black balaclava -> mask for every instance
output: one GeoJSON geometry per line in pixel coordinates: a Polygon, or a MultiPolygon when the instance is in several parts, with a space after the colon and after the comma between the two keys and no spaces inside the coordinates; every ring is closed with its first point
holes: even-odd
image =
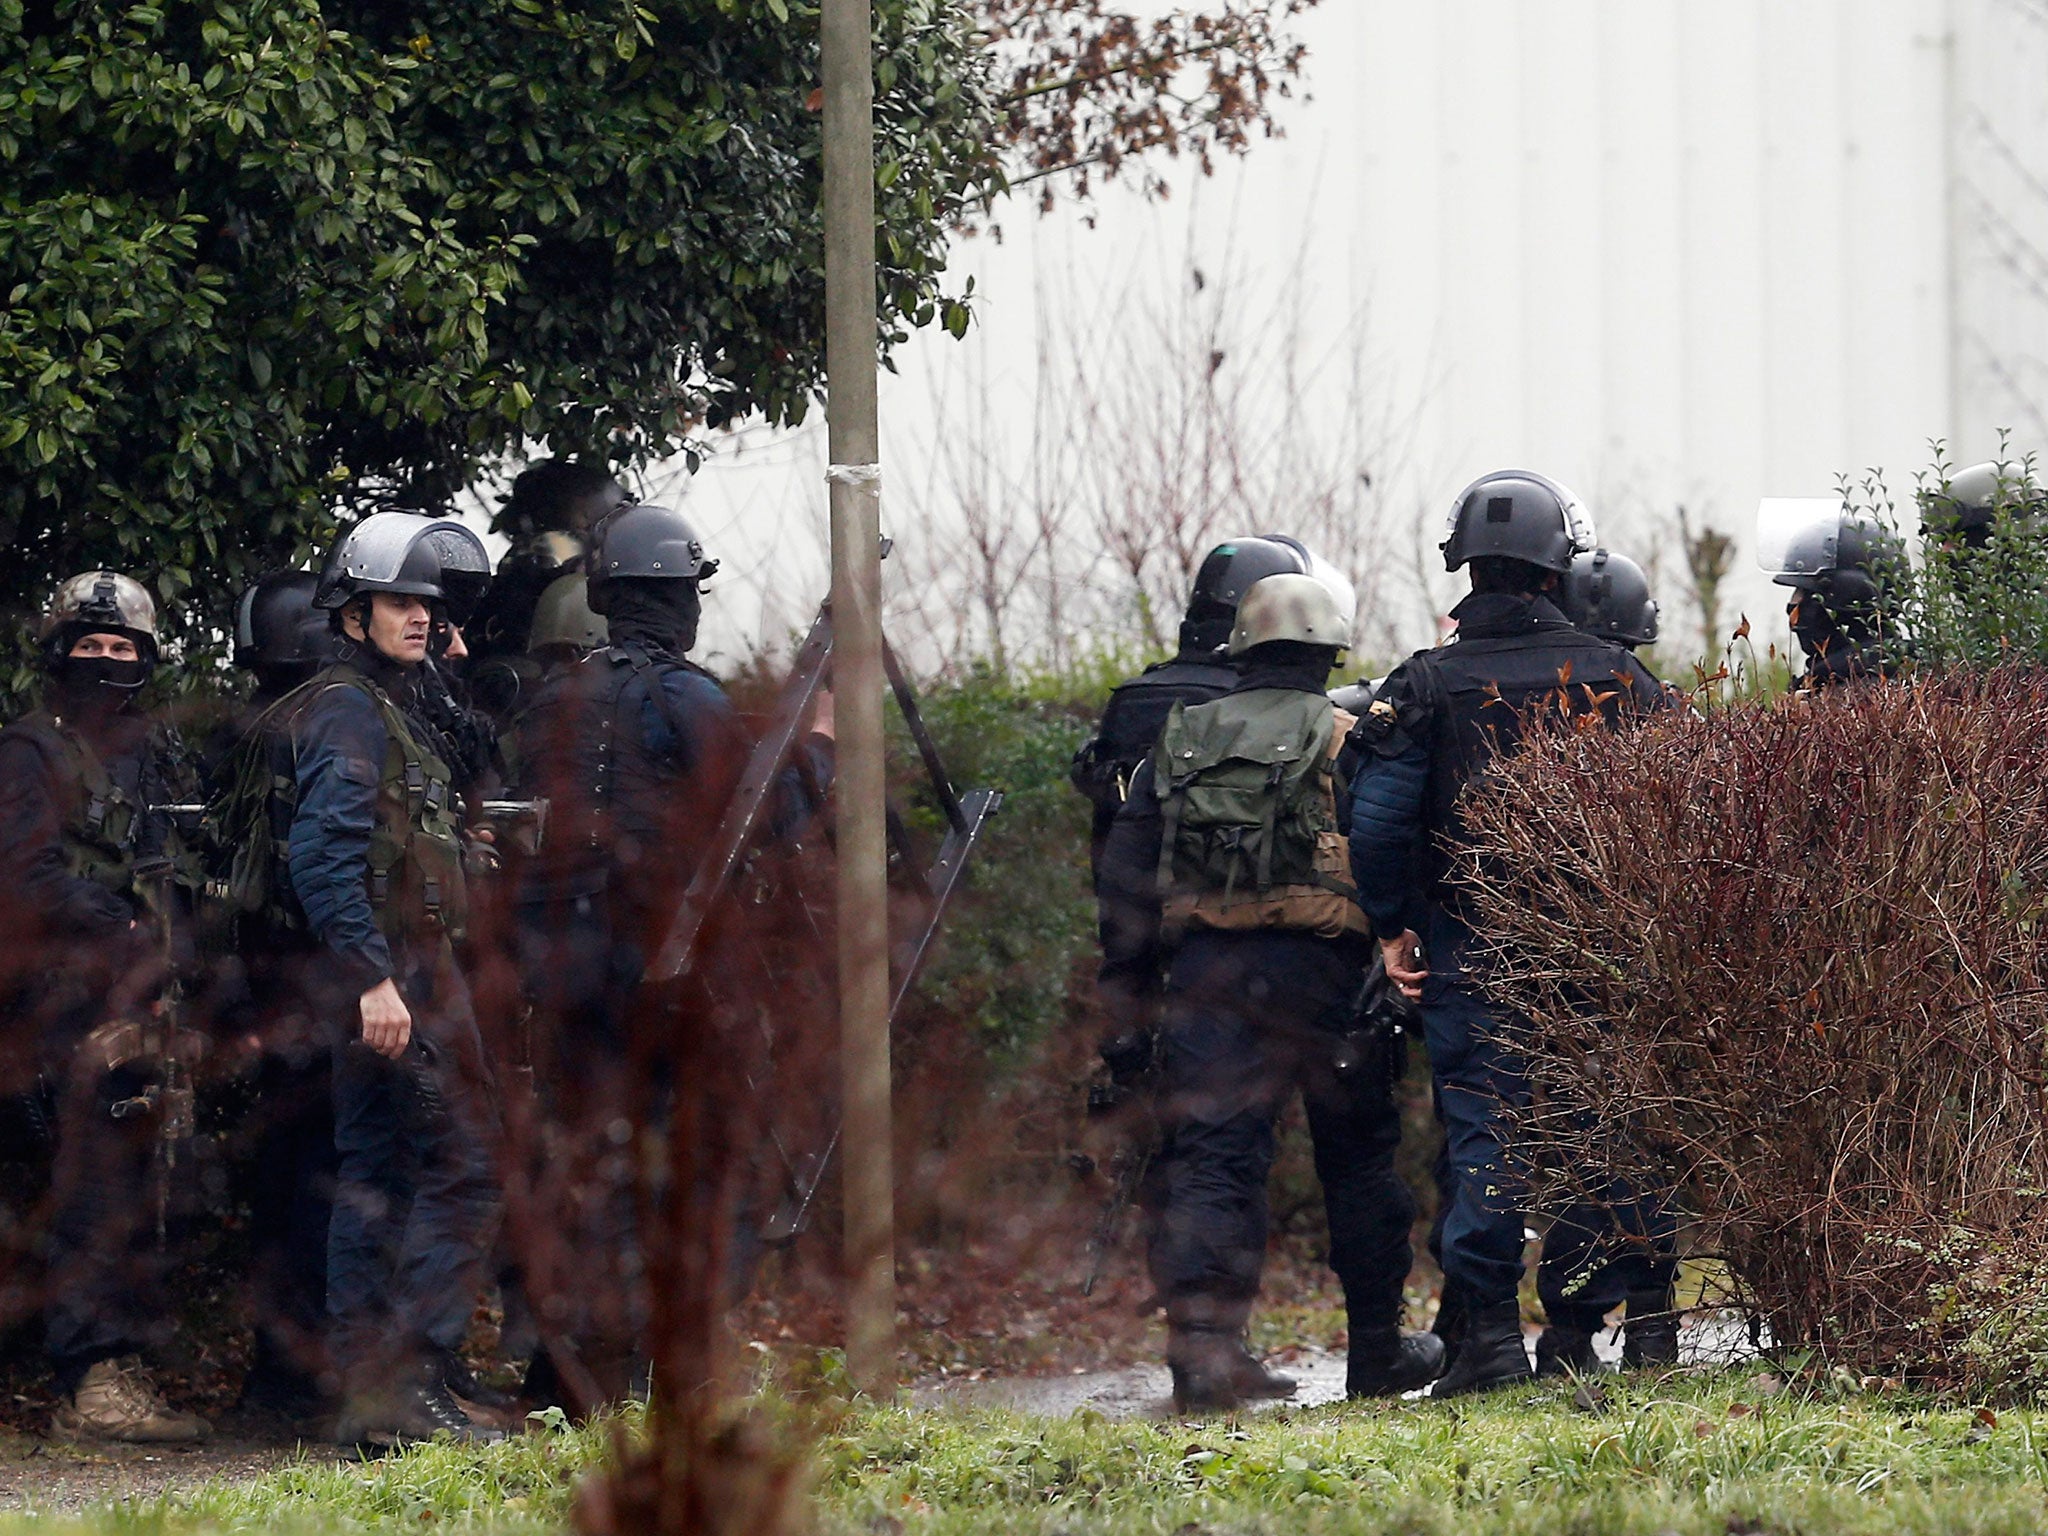
{"type": "Polygon", "coordinates": [[[695,579],[633,578],[617,578],[601,582],[598,590],[612,645],[633,645],[681,658],[695,645],[701,610],[701,595],[695,579]]]}
{"type": "Polygon", "coordinates": [[[104,657],[73,657],[67,653],[85,634],[117,632],[98,625],[70,623],[52,636],[45,656],[49,706],[53,714],[89,725],[110,720],[129,706],[154,674],[155,646],[146,639],[137,639],[140,660],[119,661],[104,657]]]}
{"type": "Polygon", "coordinates": [[[1191,604],[1179,628],[1178,651],[1183,658],[1222,661],[1236,617],[1236,607],[1204,598],[1191,604]]]}
{"type": "Polygon", "coordinates": [[[1340,648],[1296,641],[1276,640],[1251,647],[1232,659],[1242,678],[1239,686],[1246,689],[1268,687],[1291,688],[1320,694],[1328,686],[1329,676],[1340,653],[1340,648]]]}

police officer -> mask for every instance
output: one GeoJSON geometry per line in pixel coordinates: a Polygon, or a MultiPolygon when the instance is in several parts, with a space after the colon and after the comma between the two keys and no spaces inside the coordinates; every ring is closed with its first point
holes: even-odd
{"type": "Polygon", "coordinates": [[[1659,610],[1642,567],[1627,556],[1604,549],[1577,553],[1562,585],[1560,606],[1565,616],[1581,631],[1629,650],[1655,644],[1659,636],[1659,610]]]}
{"type": "MultiPolygon", "coordinates": [[[[522,792],[550,802],[549,835],[524,871],[518,894],[521,964],[534,1007],[536,1072],[551,1113],[605,1194],[584,1201],[588,1230],[568,1233],[578,1258],[572,1299],[543,1278],[535,1304],[557,1315],[603,1393],[616,1398],[632,1389],[646,1304],[632,1229],[630,1146],[615,1132],[648,1083],[628,1084],[628,1051],[645,968],[664,938],[686,883],[721,819],[751,746],[729,699],[713,677],[686,659],[697,638],[703,582],[718,568],[686,518],[667,507],[630,504],[597,521],[588,558],[587,604],[604,622],[604,645],[551,672],[520,719],[515,752],[522,792]]],[[[809,817],[832,773],[830,696],[824,696],[800,768],[784,774],[770,816],[771,830],[788,831],[809,817]]],[[[529,1376],[528,1396],[545,1401],[560,1394],[549,1357],[542,1355],[529,1376]]]]}
{"type": "MultiPolygon", "coordinates": [[[[1675,1220],[1665,1202],[1635,1202],[1644,1231],[1638,1234],[1617,1233],[1611,1212],[1589,1202],[1576,1202],[1560,1213],[1545,1233],[1536,1283],[1547,1321],[1536,1347],[1537,1375],[1586,1374],[1602,1368],[1593,1343],[1606,1315],[1626,1303],[1630,1319],[1622,1360],[1629,1369],[1672,1363],[1677,1359],[1677,1319],[1667,1294],[1675,1248],[1675,1220]]],[[[1575,628],[1632,652],[1659,638],[1659,610],[1642,567],[1627,556],[1604,549],[1577,553],[1561,587],[1560,607],[1575,628]]]]}
{"type": "Polygon", "coordinates": [[[2013,521],[2037,518],[2048,505],[2048,491],[2035,484],[2026,466],[1987,461],[1960,469],[1936,486],[1927,487],[1917,494],[1924,528],[1939,544],[1977,552],[1989,547],[2001,512],[2013,521]]]}
{"type": "Polygon", "coordinates": [[[125,575],[99,569],[74,577],[57,588],[38,626],[44,684],[41,706],[0,732],[0,882],[8,895],[17,1027],[57,1100],[53,1211],[46,1234],[45,1342],[63,1403],[54,1422],[58,1433],[125,1441],[174,1442],[203,1439],[207,1422],[169,1408],[140,1354],[162,1338],[170,1313],[161,1293],[153,1164],[172,1090],[161,1022],[149,1023],[163,984],[169,883],[149,876],[176,852],[176,838],[162,807],[192,797],[174,745],[137,702],[159,659],[155,607],[142,585],[125,575]]]}
{"type": "MultiPolygon", "coordinates": [[[[249,1211],[255,1349],[242,1389],[242,1405],[298,1421],[315,1420],[332,1406],[324,1385],[330,1374],[325,1345],[326,1260],[335,1166],[331,1087],[326,1040],[301,1008],[297,982],[302,935],[260,930],[252,921],[238,937],[239,957],[247,985],[246,1025],[260,1050],[250,1080],[252,1108],[236,1126],[239,1197],[249,1211]]],[[[228,793],[240,750],[265,713],[335,660],[335,635],[327,613],[313,606],[317,575],[295,571],[266,574],[244,591],[235,608],[233,664],[251,674],[255,684],[246,705],[228,722],[208,751],[210,802],[228,793]]],[[[263,763],[266,776],[292,774],[288,753],[263,763]]]]}
{"type": "Polygon", "coordinates": [[[1335,783],[1347,721],[1322,691],[1350,631],[1327,587],[1304,573],[1265,576],[1244,593],[1227,650],[1240,673],[1229,692],[1204,705],[1175,704],[1154,750],[1139,767],[1104,847],[1099,880],[1104,1006],[1121,1029],[1143,1033],[1158,1016],[1163,1199],[1149,1249],[1153,1280],[1166,1305],[1175,1400],[1185,1409],[1229,1408],[1250,1397],[1291,1395],[1295,1383],[1265,1371],[1242,1338],[1259,1285],[1267,1235],[1265,1193],[1278,1114],[1297,1087],[1304,1096],[1332,1234],[1330,1261],[1344,1288],[1350,1323],[1349,1393],[1391,1394],[1427,1383],[1441,1363],[1441,1344],[1399,1328],[1414,1202],[1392,1166],[1401,1131],[1388,1072],[1346,1068],[1352,1012],[1368,963],[1367,925],[1350,886],[1335,783]]]}
{"type": "Polygon", "coordinates": [[[477,704],[502,723],[516,714],[539,681],[539,669],[529,662],[530,636],[540,594],[560,575],[580,568],[590,528],[604,516],[632,499],[605,467],[564,459],[547,459],[526,469],[514,481],[510,495],[493,521],[493,531],[508,538],[511,545],[483,602],[464,629],[474,659],[470,674],[477,704]]]}
{"type": "Polygon", "coordinates": [[[265,575],[244,591],[235,613],[233,665],[250,673],[254,683],[253,702],[266,707],[308,680],[333,660],[334,636],[325,614],[312,605],[318,578],[311,572],[291,571],[265,575]]]}
{"type": "Polygon", "coordinates": [[[1099,869],[1103,844],[1137,767],[1152,748],[1174,703],[1205,703],[1230,690],[1238,677],[1226,651],[1239,602],[1252,584],[1268,574],[1309,572],[1309,557],[1297,542],[1270,537],[1247,537],[1215,545],[1199,567],[1179,633],[1177,654],[1124,682],[1113,691],[1095,733],[1077,752],[1070,773],[1071,782],[1092,804],[1091,871],[1099,869]]]}
{"type": "Polygon", "coordinates": [[[1472,913],[1448,875],[1460,835],[1457,795],[1497,752],[1513,748],[1523,710],[1558,702],[1574,713],[1598,707],[1609,718],[1665,706],[1664,691],[1627,651],[1574,630],[1553,599],[1576,554],[1593,546],[1590,523],[1576,498],[1556,482],[1527,471],[1503,471],[1473,482],[1455,502],[1443,548],[1448,570],[1470,569],[1473,592],[1454,609],[1455,641],[1414,656],[1388,678],[1357,733],[1368,752],[1353,784],[1350,834],[1355,877],[1391,980],[1420,1003],[1449,1154],[1452,1191],[1443,1237],[1445,1282],[1469,1316],[1464,1342],[1432,1393],[1448,1397],[1529,1377],[1516,1300],[1524,1249],[1521,1193],[1511,1162],[1508,1117],[1529,1095],[1521,1067],[1499,1045],[1494,1010],[1462,976],[1472,913]]]}
{"type": "Polygon", "coordinates": [[[1786,613],[1806,663],[1795,685],[1806,690],[1884,676],[1889,672],[1881,610],[1885,586],[1904,558],[1900,539],[1866,514],[1849,510],[1832,498],[1764,500],[1759,509],[1758,562],[1776,583],[1793,589],[1786,613]]]}
{"type": "Polygon", "coordinates": [[[467,1330],[499,1212],[491,1154],[497,1131],[492,1089],[466,984],[450,945],[463,932],[466,904],[463,850],[450,766],[429,748],[415,716],[432,630],[448,591],[445,571],[474,566],[482,547],[461,524],[388,511],[365,518],[339,540],[326,563],[313,602],[330,616],[341,658],[286,700],[278,718],[294,766],[286,822],[289,884],[315,947],[303,975],[311,1008],[326,1030],[332,1066],[337,1184],[328,1247],[329,1344],[346,1395],[336,1437],[344,1443],[380,1448],[446,1431],[462,1439],[489,1438],[450,1394],[467,1380],[455,1352],[467,1330]]]}

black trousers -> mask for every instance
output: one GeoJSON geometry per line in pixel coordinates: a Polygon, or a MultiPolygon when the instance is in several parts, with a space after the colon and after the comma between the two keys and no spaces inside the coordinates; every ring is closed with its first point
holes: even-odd
{"type": "Polygon", "coordinates": [[[1294,933],[1223,934],[1196,932],[1183,943],[1170,968],[1162,1031],[1161,1117],[1166,1139],[1158,1173],[1161,1202],[1149,1251],[1152,1276],[1161,1297],[1247,1301],[1258,1292],[1267,1240],[1267,1179],[1275,1153],[1275,1122],[1295,1091],[1303,1095],[1330,1228],[1330,1264],[1344,1288],[1353,1332],[1397,1325],[1411,1259],[1409,1230],[1415,1214],[1413,1198],[1393,1167],[1401,1123],[1384,1075],[1368,1071],[1348,1079],[1336,1069],[1337,1050],[1368,961],[1363,941],[1332,941],[1294,933]]]}
{"type": "Polygon", "coordinates": [[[151,1346],[166,1336],[173,1323],[161,1290],[163,1263],[156,1239],[159,1119],[153,1112],[114,1118],[114,1105],[138,1097],[156,1081],[155,1073],[127,1067],[107,1071],[72,1065],[70,1081],[60,1090],[50,1223],[43,1242],[46,1261],[44,1319],[46,1346],[59,1392],[70,1392],[91,1364],[151,1346]]]}
{"type": "Polygon", "coordinates": [[[465,983],[445,942],[401,957],[399,986],[412,1014],[412,1040],[399,1060],[384,1059],[361,1042],[357,997],[330,983],[323,1018],[330,1031],[336,1182],[327,1248],[330,1349],[343,1371],[360,1373],[401,1364],[430,1348],[452,1350],[461,1343],[483,1284],[500,1212],[495,1162],[500,1132],[495,1095],[465,983]]]}

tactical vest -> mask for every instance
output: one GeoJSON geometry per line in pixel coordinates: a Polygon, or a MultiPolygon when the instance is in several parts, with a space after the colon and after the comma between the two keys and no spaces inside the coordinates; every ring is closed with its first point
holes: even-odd
{"type": "Polygon", "coordinates": [[[1228,692],[1238,681],[1238,672],[1224,663],[1177,658],[1151,666],[1113,691],[1095,734],[1079,748],[1070,769],[1070,783],[1097,807],[1098,815],[1112,817],[1125,798],[1132,775],[1154,746],[1175,703],[1205,704],[1228,692]]]}
{"type": "Polygon", "coordinates": [[[1154,753],[1153,791],[1161,803],[1162,829],[1158,880],[1165,938],[1176,942],[1190,927],[1229,931],[1289,930],[1330,938],[1370,932],[1350,873],[1348,843],[1338,829],[1335,781],[1336,760],[1353,720],[1319,693],[1263,688],[1234,693],[1200,706],[1174,705],[1154,753]]]}
{"type": "Polygon", "coordinates": [[[1424,873],[1427,887],[1440,898],[1451,859],[1447,848],[1465,840],[1456,802],[1467,784],[1499,753],[1512,752],[1521,739],[1524,721],[1531,710],[1560,710],[1574,716],[1598,711],[1612,725],[1638,704],[1639,666],[1625,650],[1568,628],[1548,628],[1503,637],[1467,638],[1412,657],[1405,667],[1409,696],[1427,712],[1430,770],[1424,810],[1429,837],[1424,873]]]}
{"type": "Polygon", "coordinates": [[[464,936],[468,912],[457,801],[448,765],[421,744],[418,732],[390,696],[361,670],[339,663],[277,702],[239,747],[230,795],[246,807],[250,783],[268,780],[259,820],[244,810],[221,812],[223,828],[240,819],[240,831],[229,830],[236,857],[228,899],[243,911],[259,912],[279,929],[303,931],[306,926],[288,875],[288,836],[297,807],[296,735],[307,710],[331,688],[354,687],[375,703],[387,736],[368,854],[367,896],[380,931],[394,944],[464,936]]]}
{"type": "Polygon", "coordinates": [[[690,664],[651,658],[637,646],[612,646],[550,674],[517,726],[515,747],[523,789],[550,802],[550,835],[522,884],[522,901],[546,903],[596,898],[610,888],[616,875],[634,881],[673,874],[673,862],[666,850],[674,808],[673,764],[650,760],[624,715],[638,709],[626,691],[636,679],[679,741],[688,734],[663,683],[665,671],[690,664]]]}
{"type": "Polygon", "coordinates": [[[60,723],[48,710],[39,709],[9,725],[8,730],[34,744],[52,770],[63,798],[64,812],[60,835],[66,867],[74,877],[85,879],[121,896],[137,898],[133,873],[146,812],[135,798],[116,784],[92,747],[77,731],[60,723]]]}

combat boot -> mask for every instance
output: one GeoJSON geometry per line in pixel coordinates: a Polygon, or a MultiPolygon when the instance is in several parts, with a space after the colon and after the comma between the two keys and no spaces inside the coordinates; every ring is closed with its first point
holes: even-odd
{"type": "Polygon", "coordinates": [[[1175,1406],[1183,1411],[1229,1411],[1247,1400],[1290,1398],[1299,1386],[1294,1378],[1268,1370],[1249,1350],[1243,1337],[1251,1306],[1249,1301],[1229,1301],[1206,1297],[1183,1297],[1168,1304],[1168,1364],[1172,1375],[1175,1406]]]}
{"type": "Polygon", "coordinates": [[[437,1351],[441,1384],[464,1412],[478,1422],[494,1428],[514,1429],[523,1417],[515,1396],[483,1382],[454,1351],[437,1351]]]}
{"type": "Polygon", "coordinates": [[[1677,1365],[1679,1357],[1679,1317],[1670,1287],[1657,1291],[1631,1292],[1627,1295],[1623,1349],[1623,1368],[1630,1370],[1663,1368],[1677,1365]]]}
{"type": "Polygon", "coordinates": [[[1553,1321],[1546,1325],[1537,1340],[1535,1374],[1540,1379],[1567,1375],[1588,1376],[1605,1368],[1596,1351],[1593,1331],[1553,1321]]]}
{"type": "Polygon", "coordinates": [[[459,1443],[488,1444],[503,1440],[503,1432],[476,1422],[461,1408],[444,1384],[439,1360],[408,1369],[386,1370],[382,1382],[353,1386],[335,1429],[334,1441],[368,1453],[378,1453],[433,1439],[444,1432],[459,1443]]]}
{"type": "Polygon", "coordinates": [[[53,1415],[53,1432],[59,1436],[147,1444],[180,1444],[206,1440],[212,1428],[205,1419],[172,1411],[141,1358],[132,1356],[99,1361],[87,1369],[67,1402],[53,1415]]]}
{"type": "Polygon", "coordinates": [[[1391,1397],[1425,1386],[1441,1375],[1445,1367],[1445,1344],[1435,1333],[1406,1333],[1396,1326],[1352,1332],[1347,1360],[1346,1395],[1350,1398],[1391,1397]]]}
{"type": "Polygon", "coordinates": [[[1513,1299],[1471,1308],[1467,1328],[1456,1362],[1431,1387],[1432,1398],[1445,1398],[1512,1385],[1533,1380],[1533,1373],[1523,1340],[1518,1300],[1513,1299]]]}
{"type": "Polygon", "coordinates": [[[1438,1309],[1430,1331],[1443,1343],[1443,1373],[1453,1369],[1467,1330],[1470,1310],[1462,1288],[1446,1276],[1440,1289],[1438,1309]]]}

